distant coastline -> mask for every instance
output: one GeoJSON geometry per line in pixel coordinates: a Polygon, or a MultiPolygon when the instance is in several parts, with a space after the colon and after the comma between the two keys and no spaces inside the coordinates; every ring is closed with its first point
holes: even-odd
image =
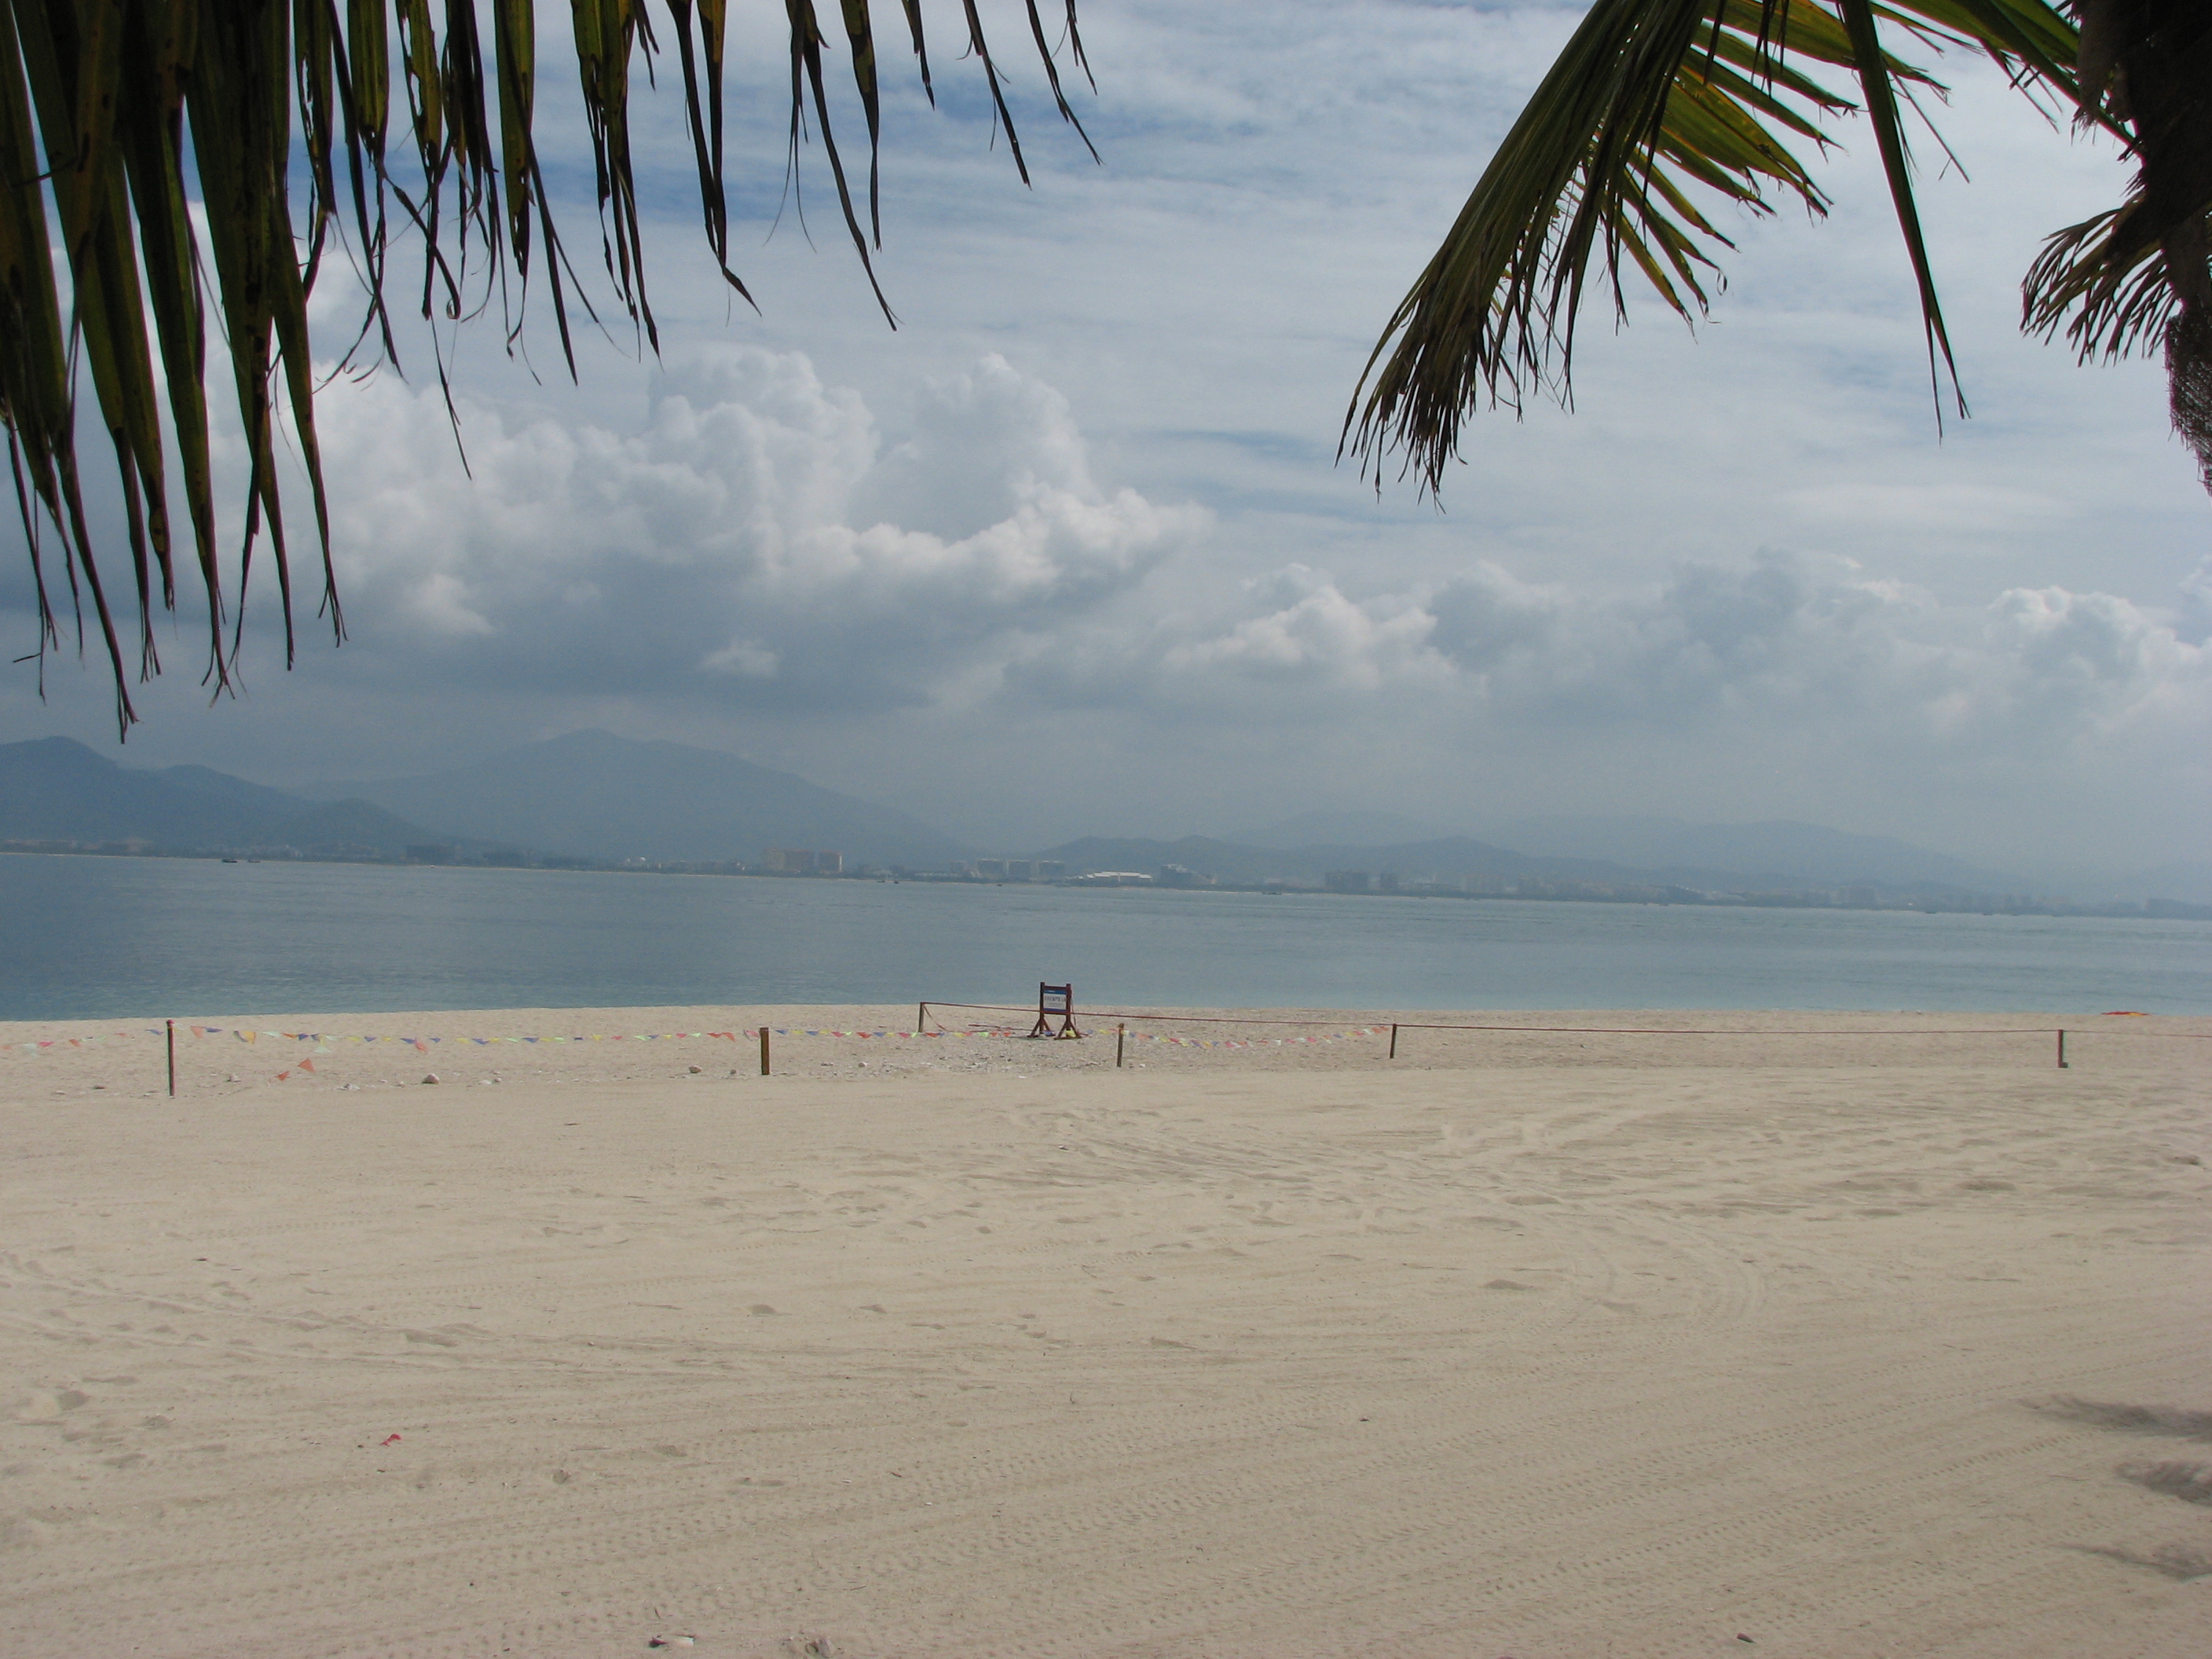
{"type": "Polygon", "coordinates": [[[866,865],[836,872],[793,872],[732,860],[608,860],[501,850],[434,859],[412,858],[379,851],[289,848],[173,848],[124,842],[88,843],[0,841],[0,854],[13,856],[179,860],[203,862],[307,864],[407,869],[501,870],[988,887],[1024,886],[1107,890],[1140,887],[1152,890],[1367,898],[1483,900],[1733,908],[1809,909],[1900,913],[2212,921],[2212,906],[2164,898],[2082,904],[2062,898],[1955,890],[1919,893],[1846,887],[1705,889],[1543,877],[1400,881],[1391,885],[1352,886],[1347,882],[1315,884],[1289,879],[1255,882],[1197,877],[1194,872],[1086,872],[1048,879],[991,877],[958,870],[918,870],[866,865]]]}
{"type": "Polygon", "coordinates": [[[1504,821],[1478,836],[1382,815],[1321,814],[1225,833],[1157,836],[1086,834],[1046,847],[1010,830],[987,831],[996,846],[965,842],[902,811],[711,750],[582,731],[514,749],[441,774],[277,788],[201,766],[135,769],[64,737],[0,744],[0,849],[36,854],[726,876],[749,875],[984,885],[1028,884],[1747,908],[2212,920],[2212,863],[2184,860],[2143,869],[1998,868],[1890,837],[1786,821],[1698,825],[1668,819],[1542,817],[1504,821]]]}

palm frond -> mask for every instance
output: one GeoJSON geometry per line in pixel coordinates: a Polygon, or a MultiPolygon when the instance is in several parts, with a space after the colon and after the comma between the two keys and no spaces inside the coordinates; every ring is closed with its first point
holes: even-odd
{"type": "Polygon", "coordinates": [[[1838,141],[1838,118],[1863,113],[1874,132],[1917,285],[1932,374],[1958,385],[1913,198],[1905,112],[1919,108],[1912,90],[1943,91],[1927,69],[1891,51],[1971,48],[1992,57],[2029,91],[2071,101],[2075,33],[2066,17],[2039,0],[1597,0],[1508,132],[1437,253],[1395,312],[1366,366],[1346,420],[1344,442],[1377,477],[1389,451],[1433,493],[1469,414],[1543,392],[1571,403],[1576,327],[1592,278],[1608,288],[1616,320],[1626,319],[1623,254],[1668,308],[1692,323],[1707,313],[1729,238],[1698,201],[1762,216],[1790,201],[1819,217],[1830,204],[1808,161],[1838,141]]]}
{"type": "MultiPolygon", "coordinates": [[[[114,450],[138,604],[137,675],[158,672],[153,616],[177,601],[167,445],[173,445],[208,620],[208,683],[229,687],[242,650],[246,585],[264,534],[291,662],[294,583],[277,462],[280,415],[305,467],[320,556],[321,613],[343,639],[313,408],[307,299],[340,236],[368,297],[346,362],[398,362],[389,261],[392,206],[422,241],[416,308],[430,325],[442,384],[446,334],[500,301],[510,350],[520,349],[530,287],[548,288],[564,362],[574,374],[571,307],[596,317],[557,232],[536,147],[537,5],[528,0],[0,0],[0,408],[35,590],[39,660],[62,643],[51,576],[65,582],[82,653],[87,606],[112,675],[119,731],[136,720],[117,617],[87,524],[76,447],[80,378],[88,377],[114,450]],[[210,304],[220,325],[250,464],[235,558],[218,548],[204,372],[210,304]],[[295,224],[290,173],[301,165],[305,225],[295,224]],[[394,139],[394,78],[404,92],[394,139]]],[[[608,284],[644,341],[658,348],[630,136],[633,72],[661,50],[647,0],[569,0],[608,284]]],[[[794,145],[813,121],[863,267],[880,234],[881,89],[871,0],[838,0],[868,142],[868,228],[864,231],[830,118],[823,34],[812,0],[787,0],[794,145]]],[[[723,115],[728,0],[665,0],[696,161],[704,239],[725,279],[751,300],[729,262],[723,115]]],[[[1034,0],[1023,3],[1055,107],[1081,133],[1058,73],[1060,53],[1088,73],[1070,0],[1063,44],[1051,43],[1034,0]]],[[[1024,180],[1029,173],[975,0],[962,0],[961,17],[1024,180]]],[[[925,90],[934,102],[920,0],[899,0],[925,90]]]]}
{"type": "Polygon", "coordinates": [[[2025,276],[2022,329],[2048,339],[2063,329],[2082,362],[2163,350],[2168,370],[2172,423],[2194,453],[2206,488],[2212,490],[2212,11],[2185,0],[2148,0],[2124,8],[2107,0],[2084,0],[2080,78],[2087,103],[2084,115],[2118,133],[2138,167],[2122,205],[2051,234],[2025,276]]]}

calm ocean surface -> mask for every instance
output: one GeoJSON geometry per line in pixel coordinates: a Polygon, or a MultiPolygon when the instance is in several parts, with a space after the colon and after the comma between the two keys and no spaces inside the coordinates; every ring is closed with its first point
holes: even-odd
{"type": "Polygon", "coordinates": [[[550,1006],[904,1002],[922,999],[1019,1004],[1042,979],[1073,981],[1083,1005],[1495,1008],[1826,1008],[2201,1013],[2212,1012],[2212,923],[1656,907],[1588,903],[977,886],[0,854],[0,1018],[17,1019],[550,1006]]]}

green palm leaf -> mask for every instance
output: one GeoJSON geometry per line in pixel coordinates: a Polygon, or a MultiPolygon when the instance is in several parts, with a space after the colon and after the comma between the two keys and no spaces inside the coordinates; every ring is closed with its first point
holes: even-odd
{"type": "Polygon", "coordinates": [[[2139,164],[2123,204],[2051,235],[2023,283],[2023,328],[2048,338],[2063,328],[2083,362],[2162,349],[2168,370],[2172,423],[2194,451],[2206,489],[2212,490],[2212,9],[2190,0],[2083,0],[2081,62],[2085,118],[2114,130],[2139,164]]]}
{"type": "Polygon", "coordinates": [[[2072,102],[2075,33],[2064,15],[2035,0],[1597,0],[1500,145],[1440,248],[1396,310],[1369,362],[1346,418],[1345,444],[1376,471],[1392,449],[1429,491],[1437,489],[1469,412],[1543,392],[1570,401],[1576,323],[1593,276],[1609,289],[1616,318],[1625,317],[1624,255],[1669,308],[1691,321],[1705,313],[1728,237],[1700,203],[1768,215],[1785,201],[1820,216],[1829,205],[1803,155],[1838,142],[1837,118],[1863,112],[1874,133],[1917,284],[1932,374],[1957,381],[1913,196],[1905,118],[1916,90],[1942,91],[1924,67],[1893,54],[1965,47],[1990,55],[2029,89],[2072,102]]]}
{"type": "MultiPolygon", "coordinates": [[[[294,584],[277,463],[280,412],[305,466],[320,555],[321,612],[343,640],[313,405],[307,302],[333,234],[348,235],[368,298],[349,362],[368,354],[396,360],[386,228],[392,204],[421,232],[424,258],[414,305],[433,325],[458,325],[501,296],[510,349],[519,349],[532,282],[549,288],[563,356],[574,374],[571,302],[591,311],[556,230],[536,150],[537,21],[534,0],[490,0],[488,58],[476,0],[0,0],[0,407],[36,591],[39,659],[60,645],[48,549],[69,591],[82,652],[86,601],[113,678],[119,730],[133,722],[125,653],[86,520],[75,445],[80,366],[114,448],[139,606],[138,676],[157,672],[153,613],[176,602],[166,443],[174,447],[208,621],[210,683],[228,687],[242,647],[247,582],[264,532],[291,662],[294,584]],[[203,374],[210,300],[221,326],[250,464],[241,537],[233,560],[218,548],[203,374]],[[295,147],[304,163],[305,226],[295,226],[289,185],[295,147]],[[394,75],[404,88],[404,137],[392,137],[394,75]],[[187,206],[197,197],[207,227],[202,248],[187,206]]],[[[657,348],[629,130],[634,71],[660,50],[647,0],[569,0],[609,284],[642,337],[657,348]]],[[[812,0],[787,0],[793,145],[804,136],[809,105],[863,267],[879,234],[881,93],[870,0],[839,0],[868,141],[868,222],[864,232],[831,123],[823,34],[812,0]]],[[[708,246],[732,286],[722,140],[726,0],[664,0],[680,64],[708,246]]],[[[962,0],[962,21],[1024,180],[1029,174],[975,0],[962,0]]],[[[1081,133],[1035,0],[1024,0],[1031,33],[1059,112],[1081,133]]],[[[922,0],[900,0],[925,90],[933,95],[924,40],[922,0]]],[[[1073,0],[1066,0],[1066,51],[1083,64],[1073,0]]]]}

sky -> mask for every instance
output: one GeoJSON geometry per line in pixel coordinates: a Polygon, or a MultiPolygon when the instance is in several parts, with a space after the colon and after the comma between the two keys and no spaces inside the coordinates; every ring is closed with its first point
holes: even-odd
{"type": "MultiPolygon", "coordinates": [[[[911,811],[975,844],[1021,851],[1076,836],[1222,833],[1310,811],[1382,810],[1463,828],[1561,812],[1806,822],[1901,837],[2000,868],[2122,872],[2203,856],[2212,796],[2212,505],[2166,425],[2157,364],[2092,365],[2017,333],[2018,281],[2043,234],[2117,201],[2126,172],[2112,149],[2054,130],[1984,64],[1954,56],[1942,127],[1966,176],[1923,143],[1923,209],[1972,420],[1936,422],[1908,271],[1869,141],[1851,126],[1822,173],[1833,215],[1726,216],[1728,289],[1695,334],[1632,287],[1627,329],[1585,315],[1574,407],[1474,417],[1438,502],[1336,458],[1342,415],[1376,337],[1578,15],[1578,4],[1103,0],[1083,11],[1097,92],[1072,90],[1100,161],[1052,115],[1018,7],[986,3],[1035,183],[1022,187],[945,5],[935,8],[933,113],[887,33],[882,283],[901,326],[886,328],[844,235],[818,146],[802,155],[799,204],[785,191],[782,7],[732,8],[732,258],[761,307],[732,301],[704,249],[674,73],[639,100],[639,167],[662,353],[586,335],[570,386],[538,295],[525,363],[504,352],[495,315],[451,343],[465,472],[422,337],[403,340],[404,374],[332,380],[317,402],[349,641],[336,650],[304,616],[299,665],[286,673],[265,584],[252,598],[242,696],[208,703],[190,611],[162,628],[169,672],[138,698],[146,720],[117,751],[104,671],[70,660],[0,668],[0,740],[67,733],[145,766],[195,761],[278,786],[430,771],[584,726],[720,749],[911,811]]],[[[542,45],[541,137],[578,268],[596,264],[589,168],[551,16],[542,45]]],[[[319,349],[342,350],[358,308],[342,270],[315,297],[319,349]]],[[[21,557],[0,561],[0,629],[34,645],[21,557]]],[[[234,433],[218,456],[233,534],[245,476],[234,433]]],[[[850,98],[836,112],[849,164],[862,131],[850,98]]]]}

